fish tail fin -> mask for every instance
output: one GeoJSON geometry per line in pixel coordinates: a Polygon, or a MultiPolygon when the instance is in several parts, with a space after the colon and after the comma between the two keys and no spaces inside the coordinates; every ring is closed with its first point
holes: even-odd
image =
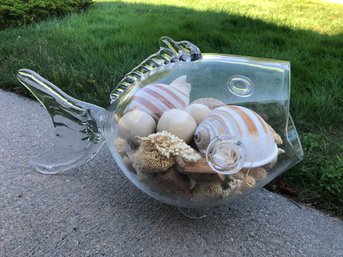
{"type": "Polygon", "coordinates": [[[47,151],[36,156],[30,162],[33,168],[42,173],[53,174],[75,167],[87,161],[93,157],[101,147],[105,143],[99,127],[101,117],[105,113],[105,109],[73,98],[63,92],[62,90],[33,71],[26,69],[20,69],[17,74],[18,79],[38,100],[45,108],[51,116],[55,132],[54,142],[52,147],[47,151]]]}

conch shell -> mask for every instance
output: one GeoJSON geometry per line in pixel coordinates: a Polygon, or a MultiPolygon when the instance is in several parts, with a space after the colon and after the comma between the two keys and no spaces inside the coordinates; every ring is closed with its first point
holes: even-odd
{"type": "Polygon", "coordinates": [[[199,98],[192,102],[192,104],[201,104],[206,106],[212,110],[222,106],[223,106],[227,105],[219,100],[212,98],[199,98]]]}
{"type": "Polygon", "coordinates": [[[278,149],[273,136],[273,132],[270,127],[258,114],[251,110],[240,106],[228,105],[213,109],[200,124],[197,128],[194,135],[194,140],[200,152],[205,152],[208,146],[213,139],[218,136],[230,135],[233,136],[244,145],[246,152],[246,159],[243,165],[243,168],[251,168],[263,166],[275,160],[278,155],[278,149]]]}
{"type": "Polygon", "coordinates": [[[126,111],[136,110],[140,110],[145,112],[149,114],[157,121],[163,113],[168,110],[173,109],[184,109],[189,103],[189,97],[191,89],[191,84],[186,82],[187,77],[185,75],[176,79],[168,85],[166,84],[154,84],[148,85],[140,89],[133,97],[131,102],[128,106],[126,111]]]}

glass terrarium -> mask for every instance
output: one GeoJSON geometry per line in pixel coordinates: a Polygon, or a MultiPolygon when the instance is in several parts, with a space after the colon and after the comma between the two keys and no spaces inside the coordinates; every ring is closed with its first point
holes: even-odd
{"type": "Polygon", "coordinates": [[[297,132],[289,112],[290,92],[290,62],[222,54],[202,54],[195,45],[187,41],[176,42],[166,37],[162,37],[160,50],[149,57],[124,77],[111,93],[111,104],[107,110],[72,98],[34,72],[23,69],[18,72],[18,79],[35,95],[51,114],[56,132],[55,144],[50,150],[34,158],[31,164],[38,170],[44,173],[54,173],[74,167],[90,159],[98,150],[105,141],[118,165],[132,183],[149,195],[163,202],[176,206],[190,208],[209,207],[228,202],[263,186],[301,160],[304,155],[297,132]]]}

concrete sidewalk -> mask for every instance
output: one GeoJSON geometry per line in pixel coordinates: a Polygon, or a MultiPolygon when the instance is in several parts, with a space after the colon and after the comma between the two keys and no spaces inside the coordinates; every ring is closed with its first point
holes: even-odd
{"type": "Polygon", "coordinates": [[[79,168],[57,175],[44,175],[34,171],[28,164],[31,157],[49,147],[52,142],[52,127],[49,116],[38,103],[7,92],[0,91],[0,215],[1,219],[0,236],[0,256],[164,256],[291,256],[314,256],[343,257],[343,222],[306,206],[295,204],[283,197],[265,190],[261,190],[228,206],[223,206],[211,210],[209,218],[194,220],[184,217],[176,208],[162,204],[150,198],[133,186],[117,168],[106,147],[93,159],[79,168]]]}

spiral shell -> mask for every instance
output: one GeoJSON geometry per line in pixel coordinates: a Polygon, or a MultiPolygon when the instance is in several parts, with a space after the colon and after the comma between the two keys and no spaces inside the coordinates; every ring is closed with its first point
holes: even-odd
{"type": "Polygon", "coordinates": [[[231,105],[232,106],[223,106],[212,110],[196,129],[194,136],[195,143],[200,151],[205,152],[210,142],[217,136],[231,135],[235,137],[244,145],[246,152],[246,159],[243,166],[247,168],[254,167],[258,167],[269,163],[277,158],[278,152],[277,146],[273,138],[273,134],[267,123],[256,113],[249,109],[243,107],[231,105]]]}
{"type": "Polygon", "coordinates": [[[168,110],[173,109],[184,109],[189,103],[189,96],[191,89],[191,85],[186,82],[186,76],[182,76],[174,80],[170,85],[164,84],[154,84],[148,85],[139,90],[133,97],[131,102],[128,106],[127,111],[136,110],[140,110],[150,114],[157,121],[163,113],[168,110]]]}
{"type": "Polygon", "coordinates": [[[212,110],[222,106],[225,106],[225,102],[224,104],[223,102],[213,98],[200,98],[193,101],[192,104],[202,104],[206,106],[212,110]]]}

